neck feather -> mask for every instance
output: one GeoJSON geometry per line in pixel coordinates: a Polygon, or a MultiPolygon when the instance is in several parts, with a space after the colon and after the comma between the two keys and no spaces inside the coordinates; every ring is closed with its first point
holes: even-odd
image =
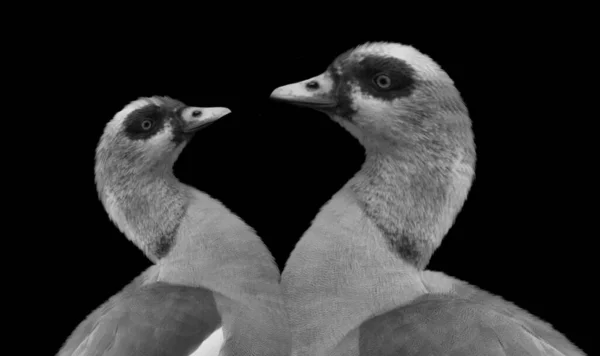
{"type": "Polygon", "coordinates": [[[164,281],[175,284],[198,285],[211,289],[215,294],[217,306],[223,318],[223,326],[230,354],[284,355],[289,353],[290,334],[279,281],[280,274],[272,256],[253,230],[218,201],[199,191],[189,187],[191,197],[190,202],[177,234],[177,242],[170,253],[158,263],[155,276],[157,280],[164,281]]]}
{"type": "Polygon", "coordinates": [[[272,256],[266,247],[252,229],[222,204],[208,195],[181,183],[173,177],[170,169],[157,167],[153,169],[136,171],[130,170],[123,174],[97,175],[98,187],[101,197],[110,216],[117,226],[156,263],[146,274],[145,283],[163,282],[208,288],[214,292],[217,306],[222,317],[222,327],[227,339],[226,347],[244,354],[279,355],[288,354],[290,338],[288,323],[279,282],[280,274],[272,256]]]}
{"type": "Polygon", "coordinates": [[[278,292],[279,272],[272,256],[264,244],[252,229],[222,204],[208,195],[190,187],[186,187],[190,196],[188,207],[181,221],[176,237],[176,243],[170,253],[159,262],[163,278],[170,274],[170,271],[193,270],[194,272],[175,274],[168,278],[179,283],[198,284],[208,287],[216,291],[228,294],[231,290],[230,286],[235,286],[233,293],[243,293],[257,296],[267,291],[278,292]]]}
{"type": "Polygon", "coordinates": [[[293,251],[282,274],[282,285],[293,335],[293,347],[301,354],[310,354],[338,343],[344,335],[369,317],[409,302],[427,290],[421,279],[421,272],[452,223],[466,198],[472,180],[474,158],[471,151],[456,148],[441,156],[437,150],[382,149],[380,145],[376,148],[367,148],[367,158],[361,170],[322,209],[293,251]]]}
{"type": "Polygon", "coordinates": [[[98,193],[111,219],[120,230],[133,242],[154,262],[167,255],[175,243],[177,232],[182,219],[189,203],[189,195],[185,186],[180,183],[172,174],[170,162],[161,162],[148,167],[132,165],[127,156],[121,159],[115,158],[111,160],[99,159],[96,168],[96,178],[98,193]]]}
{"type": "Polygon", "coordinates": [[[278,282],[279,274],[272,256],[260,239],[250,227],[217,200],[204,193],[181,183],[172,174],[170,162],[165,162],[146,169],[123,168],[135,166],[116,163],[97,167],[97,181],[99,194],[113,222],[152,260],[162,266],[171,265],[184,265],[202,270],[199,275],[209,275],[221,278],[229,284],[236,280],[242,283],[249,283],[248,288],[255,287],[249,282],[259,279],[278,282]]]}
{"type": "Polygon", "coordinates": [[[363,204],[347,184],[322,209],[294,249],[282,274],[282,286],[292,334],[292,349],[299,355],[312,355],[331,350],[347,333],[369,317],[380,311],[404,304],[423,293],[424,287],[417,277],[418,271],[414,266],[399,258],[390,250],[376,224],[365,214],[363,204]]]}
{"type": "Polygon", "coordinates": [[[440,244],[443,237],[448,231],[465,200],[472,181],[473,169],[468,153],[461,150],[449,151],[443,154],[422,149],[408,151],[400,150],[392,151],[372,150],[367,152],[367,158],[360,172],[349,182],[348,187],[362,206],[362,211],[375,225],[390,249],[400,258],[420,269],[425,268],[435,250],[440,244]]]}

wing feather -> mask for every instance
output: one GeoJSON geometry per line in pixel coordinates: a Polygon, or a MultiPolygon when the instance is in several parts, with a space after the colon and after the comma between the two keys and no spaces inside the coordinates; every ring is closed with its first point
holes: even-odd
{"type": "Polygon", "coordinates": [[[573,345],[563,336],[544,323],[522,310],[498,297],[479,291],[460,294],[427,294],[418,298],[408,305],[400,307],[367,320],[359,327],[359,341],[360,355],[399,355],[414,356],[437,355],[474,356],[552,355],[563,356],[580,356],[585,354],[573,345]]]}
{"type": "Polygon", "coordinates": [[[213,293],[206,288],[175,285],[159,282],[143,285],[139,277],[120,293],[114,296],[87,317],[75,330],[57,355],[64,356],[153,355],[188,355],[221,324],[221,318],[217,310],[213,293]]]}

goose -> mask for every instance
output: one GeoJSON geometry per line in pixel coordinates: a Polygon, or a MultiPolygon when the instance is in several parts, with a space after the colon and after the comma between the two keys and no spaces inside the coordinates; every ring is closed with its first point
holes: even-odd
{"type": "Polygon", "coordinates": [[[321,75],[277,88],[271,94],[272,99],[312,108],[324,113],[352,134],[365,147],[366,157],[360,170],[321,209],[294,248],[282,272],[281,283],[292,333],[292,355],[408,355],[585,355],[582,351],[548,324],[500,297],[443,273],[426,269],[427,264],[465,202],[473,179],[476,155],[469,114],[459,92],[446,72],[428,56],[411,46],[387,42],[368,42],[339,55],[321,75]]]}
{"type": "Polygon", "coordinates": [[[106,126],[96,151],[95,180],[99,197],[111,220],[154,264],[82,321],[64,344],[58,356],[107,355],[133,356],[170,355],[289,355],[291,340],[279,282],[280,274],[272,256],[254,231],[216,199],[177,180],[172,173],[173,164],[188,142],[197,131],[229,113],[229,109],[221,107],[206,108],[185,106],[182,102],[168,97],[155,96],[140,98],[125,106],[106,126]]]}

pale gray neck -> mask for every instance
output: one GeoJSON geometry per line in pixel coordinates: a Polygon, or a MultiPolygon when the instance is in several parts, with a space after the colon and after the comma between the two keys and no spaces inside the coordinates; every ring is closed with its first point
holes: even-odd
{"type": "Polygon", "coordinates": [[[186,212],[181,221],[176,238],[176,243],[170,253],[158,263],[161,268],[161,275],[164,281],[171,271],[191,270],[189,273],[175,273],[168,277],[169,281],[194,285],[202,285],[235,299],[237,294],[244,294],[268,297],[278,295],[279,271],[270,252],[252,229],[222,204],[208,195],[190,187],[186,187],[189,194],[189,202],[186,212]]]}
{"type": "Polygon", "coordinates": [[[361,202],[347,185],[324,206],[293,251],[282,274],[282,286],[292,333],[293,355],[325,355],[324,351],[330,351],[346,334],[375,313],[404,304],[425,291],[420,279],[418,270],[391,251],[378,227],[365,213],[361,202]]]}
{"type": "Polygon", "coordinates": [[[222,326],[228,342],[229,354],[252,355],[256,354],[281,356],[289,352],[290,334],[279,281],[280,274],[271,254],[253,230],[220,202],[206,194],[179,182],[166,166],[157,166],[148,170],[121,170],[122,174],[98,175],[98,188],[109,214],[118,227],[156,263],[146,274],[145,283],[161,282],[205,287],[215,292],[216,302],[222,317],[222,326]]]}
{"type": "Polygon", "coordinates": [[[108,159],[102,157],[97,160],[96,171],[96,182],[99,195],[111,219],[121,231],[145,253],[148,258],[155,262],[170,253],[171,248],[175,245],[175,238],[189,201],[188,189],[183,185],[172,175],[171,162],[159,162],[153,165],[137,165],[132,161],[140,158],[133,155],[108,159]]]}
{"type": "Polygon", "coordinates": [[[338,343],[343,336],[371,316],[405,304],[427,291],[421,279],[421,272],[448,229],[465,198],[472,178],[472,162],[465,162],[463,153],[459,151],[447,160],[433,164],[425,151],[409,156],[399,151],[367,150],[367,158],[360,172],[345,185],[322,209],[293,251],[282,274],[282,285],[293,337],[293,346],[297,355],[317,354],[338,343]]]}
{"type": "Polygon", "coordinates": [[[348,187],[360,202],[364,213],[376,226],[391,250],[400,258],[420,269],[425,268],[435,250],[440,244],[465,200],[471,184],[473,169],[468,152],[461,149],[432,152],[425,146],[421,148],[414,147],[410,150],[400,149],[367,149],[367,157],[360,172],[348,183],[348,187]]]}
{"type": "Polygon", "coordinates": [[[170,254],[158,262],[156,279],[176,284],[199,285],[214,290],[217,306],[222,316],[225,337],[230,340],[226,343],[228,351],[223,354],[248,355],[275,355],[280,356],[289,354],[290,336],[288,322],[279,281],[280,274],[271,254],[252,229],[219,202],[208,195],[189,187],[191,195],[190,204],[182,221],[176,238],[177,242],[170,254]]]}

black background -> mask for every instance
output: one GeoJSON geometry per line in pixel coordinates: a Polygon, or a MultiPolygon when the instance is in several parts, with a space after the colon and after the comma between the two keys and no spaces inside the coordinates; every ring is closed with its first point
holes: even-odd
{"type": "Polygon", "coordinates": [[[305,19],[302,24],[314,31],[293,33],[279,27],[258,31],[249,24],[230,35],[210,25],[185,36],[163,34],[157,25],[130,34],[89,31],[81,41],[73,28],[49,44],[43,69],[45,77],[36,88],[38,96],[52,97],[53,105],[42,112],[52,120],[45,134],[48,143],[28,158],[47,173],[37,176],[40,219],[27,227],[45,231],[34,245],[40,247],[37,285],[44,286],[43,318],[53,325],[44,328],[50,353],[56,351],[81,320],[148,267],[150,262],[110,221],[96,195],[93,172],[95,148],[106,123],[129,102],[142,96],[167,95],[193,106],[227,106],[234,112],[198,134],[182,153],[173,170],[180,180],[214,196],[256,229],[282,268],[289,254],[322,205],[359,169],[364,157],[362,147],[345,130],[318,112],[269,101],[269,95],[275,87],[319,75],[338,54],[366,41],[385,40],[411,44],[437,61],[451,75],[471,112],[477,149],[476,179],[465,206],[428,266],[501,296],[552,324],[583,349],[592,342],[587,326],[590,280],[582,237],[579,209],[566,185],[569,176],[564,168],[573,164],[563,142],[570,129],[560,112],[549,107],[558,97],[543,61],[536,60],[544,50],[535,46],[536,35],[497,33],[473,29],[459,31],[443,26],[436,35],[407,28],[354,34],[318,28],[320,19],[305,19]]]}

